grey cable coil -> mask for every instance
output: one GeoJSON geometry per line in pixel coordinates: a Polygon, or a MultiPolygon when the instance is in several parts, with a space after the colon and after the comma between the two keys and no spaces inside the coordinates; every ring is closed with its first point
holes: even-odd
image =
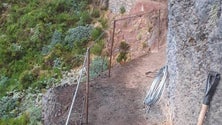
{"type": "Polygon", "coordinates": [[[148,107],[149,105],[149,108],[157,102],[160,98],[163,92],[167,81],[168,75],[167,68],[168,70],[167,66],[165,66],[161,68],[158,73],[156,77],[152,83],[152,84],[145,98],[144,102],[148,107]]]}

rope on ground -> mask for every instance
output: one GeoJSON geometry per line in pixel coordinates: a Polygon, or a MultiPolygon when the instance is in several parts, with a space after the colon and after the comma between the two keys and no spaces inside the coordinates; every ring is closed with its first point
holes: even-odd
{"type": "Polygon", "coordinates": [[[145,98],[144,102],[148,107],[148,112],[150,108],[150,107],[156,103],[160,98],[164,90],[166,83],[167,83],[168,73],[167,68],[168,70],[167,66],[163,66],[165,67],[162,67],[159,71],[157,75],[152,83],[152,84],[145,98]]]}

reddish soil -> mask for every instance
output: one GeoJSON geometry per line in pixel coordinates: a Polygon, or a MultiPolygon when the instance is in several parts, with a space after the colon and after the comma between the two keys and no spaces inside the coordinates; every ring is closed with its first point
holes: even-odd
{"type": "MultiPolygon", "coordinates": [[[[130,48],[128,55],[127,61],[129,61],[137,58],[141,56],[150,51],[155,52],[157,51],[158,46],[164,45],[166,40],[167,26],[167,8],[166,3],[160,3],[153,1],[151,1],[137,0],[137,2],[134,6],[130,11],[130,12],[125,14],[115,15],[109,14],[111,20],[112,18],[119,19],[124,19],[116,21],[115,34],[114,32],[113,57],[112,65],[116,64],[116,60],[119,54],[119,50],[120,43],[124,41],[125,42],[129,44],[130,48]],[[140,16],[135,16],[139,14],[144,14],[140,16]],[[160,7],[161,11],[159,12],[160,7]],[[128,17],[132,17],[133,18],[128,18],[128,17]]],[[[113,29],[111,29],[109,36],[111,39],[113,29]]],[[[111,48],[111,41],[110,41],[107,48],[111,48]]]]}

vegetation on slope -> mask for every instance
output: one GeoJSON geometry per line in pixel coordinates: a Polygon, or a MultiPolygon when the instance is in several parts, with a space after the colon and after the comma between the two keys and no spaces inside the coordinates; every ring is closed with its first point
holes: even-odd
{"type": "MultiPolygon", "coordinates": [[[[0,78],[0,124],[40,124],[41,116],[41,110],[39,107],[38,100],[32,100],[38,97],[37,93],[41,93],[42,90],[49,87],[54,83],[59,81],[62,76],[61,72],[80,66],[82,63],[84,54],[89,41],[96,40],[107,26],[106,21],[101,14],[101,10],[90,7],[90,2],[87,0],[4,0],[0,4],[0,69],[1,73],[0,78]],[[100,22],[101,27],[94,28],[92,24],[100,22]]],[[[103,40],[99,40],[93,49],[93,53],[97,55],[101,54],[104,44],[103,40]]]]}

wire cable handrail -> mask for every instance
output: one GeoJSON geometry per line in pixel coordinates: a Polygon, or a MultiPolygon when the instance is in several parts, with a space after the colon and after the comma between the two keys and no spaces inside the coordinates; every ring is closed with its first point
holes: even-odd
{"type": "MultiPolygon", "coordinates": [[[[75,90],[75,93],[74,93],[71,105],[69,111],[65,125],[68,125],[72,110],[77,96],[78,91],[82,77],[82,75],[85,71],[86,74],[86,69],[85,65],[86,67],[86,62],[87,58],[90,48],[92,48],[95,44],[96,43],[93,44],[89,47],[87,49],[87,51],[86,51],[84,60],[81,70],[79,77],[77,80],[77,86],[75,90]]],[[[103,34],[102,32],[98,38],[97,36],[97,40],[96,38],[95,42],[99,40],[105,33],[104,31],[103,34]]]]}
{"type": "MultiPolygon", "coordinates": [[[[74,95],[72,101],[68,115],[66,122],[66,124],[64,125],[68,125],[70,117],[73,107],[73,106],[75,102],[75,98],[76,100],[78,90],[80,85],[80,83],[82,76],[84,70],[82,70],[81,71],[80,76],[78,80],[76,81],[78,82],[77,85],[74,95]]],[[[87,58],[87,56],[89,48],[88,47],[85,57],[82,67],[82,69],[86,68],[85,67],[85,65],[87,58]]]]}

